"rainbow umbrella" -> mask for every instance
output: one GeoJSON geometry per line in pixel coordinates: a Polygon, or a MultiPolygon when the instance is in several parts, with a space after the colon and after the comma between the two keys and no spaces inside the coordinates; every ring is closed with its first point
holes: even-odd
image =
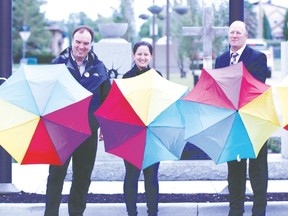
{"type": "Polygon", "coordinates": [[[80,85],[72,76],[64,64],[56,65],[23,65],[14,73],[9,77],[7,81],[0,86],[0,144],[15,160],[21,164],[52,164],[59,165],[63,164],[72,153],[91,133],[88,118],[88,109],[92,94],[80,85]]]}
{"type": "Polygon", "coordinates": [[[275,99],[279,104],[280,109],[281,123],[282,127],[286,130],[288,130],[288,85],[284,86],[285,85],[281,86],[276,86],[272,88],[275,89],[275,99]]]}
{"type": "Polygon", "coordinates": [[[203,150],[217,164],[234,160],[240,160],[246,158],[256,158],[261,148],[265,142],[273,132],[280,128],[280,125],[274,103],[271,87],[255,79],[246,69],[243,63],[239,63],[228,67],[217,69],[203,69],[199,80],[197,84],[186,96],[182,98],[181,109],[186,119],[185,124],[186,128],[185,135],[186,140],[192,143],[203,150]]]}
{"type": "Polygon", "coordinates": [[[114,80],[109,94],[105,101],[95,113],[97,119],[104,136],[105,151],[120,157],[130,162],[140,169],[144,169],[149,166],[157,162],[165,160],[175,160],[180,159],[183,149],[186,143],[184,139],[184,120],[179,109],[180,98],[189,91],[187,87],[169,81],[162,77],[153,69],[152,69],[138,76],[126,79],[114,80]]]}

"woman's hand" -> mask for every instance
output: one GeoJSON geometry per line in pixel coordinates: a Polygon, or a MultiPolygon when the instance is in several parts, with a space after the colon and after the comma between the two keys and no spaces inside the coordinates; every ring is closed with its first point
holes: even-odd
{"type": "Polygon", "coordinates": [[[99,137],[99,141],[103,141],[104,139],[103,133],[102,132],[100,128],[99,137]]]}

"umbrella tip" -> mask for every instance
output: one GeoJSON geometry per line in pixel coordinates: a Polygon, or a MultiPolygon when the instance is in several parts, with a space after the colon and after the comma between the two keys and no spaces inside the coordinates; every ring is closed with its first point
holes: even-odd
{"type": "Polygon", "coordinates": [[[239,153],[237,156],[237,162],[240,162],[241,160],[239,153]]]}

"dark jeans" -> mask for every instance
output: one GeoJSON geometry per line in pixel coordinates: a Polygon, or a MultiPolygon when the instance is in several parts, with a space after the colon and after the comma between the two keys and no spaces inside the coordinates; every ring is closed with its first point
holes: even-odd
{"type": "MultiPolygon", "coordinates": [[[[267,141],[260,151],[256,159],[249,159],[249,174],[251,185],[253,192],[253,200],[252,216],[265,216],[267,203],[266,197],[267,193],[268,179],[267,149],[267,141]]],[[[229,216],[242,216],[244,212],[244,205],[246,185],[246,180],[247,160],[241,160],[240,162],[234,161],[228,162],[228,184],[230,203],[230,207],[229,216]]]]}
{"type": "MultiPolygon", "coordinates": [[[[137,216],[137,205],[136,207],[137,200],[138,186],[138,182],[141,171],[136,167],[130,163],[124,160],[126,171],[124,182],[124,195],[127,211],[129,216],[137,216]]],[[[143,170],[144,177],[145,191],[146,198],[147,202],[147,208],[148,208],[147,212],[149,216],[157,216],[158,208],[158,198],[159,192],[158,175],[158,171],[160,163],[159,162],[150,166],[143,170]]]]}
{"type": "MultiPolygon", "coordinates": [[[[86,201],[87,195],[91,181],[91,175],[94,166],[97,148],[97,132],[94,132],[91,136],[80,145],[74,152],[72,156],[72,164],[73,176],[68,203],[69,216],[82,216],[84,211],[86,207],[86,201]]],[[[70,157],[63,166],[58,166],[50,165],[49,170],[49,175],[47,181],[46,197],[46,201],[45,216],[58,216],[62,195],[62,191],[65,177],[66,177],[67,170],[71,157],[70,157]]]]}

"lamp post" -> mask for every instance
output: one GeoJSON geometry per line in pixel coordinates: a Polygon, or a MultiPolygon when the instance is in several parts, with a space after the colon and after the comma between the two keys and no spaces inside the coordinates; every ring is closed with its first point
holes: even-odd
{"type": "MultiPolygon", "coordinates": [[[[166,75],[168,80],[171,78],[169,77],[170,71],[169,73],[170,68],[169,61],[170,61],[169,56],[170,58],[170,46],[169,48],[170,42],[169,44],[170,38],[170,11],[169,13],[170,7],[170,1],[168,0],[166,0],[166,46],[166,75]]],[[[153,68],[155,68],[155,61],[156,63],[155,56],[155,52],[156,48],[155,43],[156,45],[155,36],[155,15],[159,15],[161,13],[162,9],[162,7],[160,7],[154,4],[155,1],[153,0],[153,5],[148,8],[149,11],[153,14],[152,21],[152,41],[154,50],[153,61],[153,68]]],[[[181,6],[177,5],[179,6],[174,8],[175,12],[179,14],[180,15],[186,14],[188,11],[188,7],[186,6],[181,6]]],[[[148,18],[147,15],[143,14],[139,16],[142,19],[146,19],[148,18]]]]}
{"type": "MultiPolygon", "coordinates": [[[[12,23],[12,0],[0,0],[0,28],[2,31],[0,35],[0,76],[4,79],[8,78],[12,73],[12,28],[11,29],[12,23]]],[[[3,147],[0,146],[0,194],[19,193],[19,191],[12,182],[12,159],[10,155],[5,151],[3,147]]]]}
{"type": "MultiPolygon", "coordinates": [[[[168,0],[166,0],[166,77],[168,81],[170,78],[170,11],[169,13],[170,7],[170,1],[168,0]]],[[[183,15],[187,13],[188,12],[188,8],[184,6],[177,6],[179,7],[175,7],[174,9],[179,15],[183,15]]]]}
{"type": "Polygon", "coordinates": [[[170,45],[169,47],[170,43],[170,15],[169,11],[170,5],[170,1],[168,0],[166,2],[166,77],[168,81],[170,78],[170,64],[169,60],[170,54],[170,45]]]}
{"type": "Polygon", "coordinates": [[[153,0],[153,5],[148,8],[148,9],[152,14],[152,40],[154,52],[153,59],[153,68],[155,68],[155,63],[156,59],[155,57],[156,45],[155,34],[156,36],[155,31],[155,24],[156,20],[155,19],[155,15],[157,15],[162,11],[162,7],[160,7],[156,5],[155,6],[155,1],[153,0]]]}
{"type": "Polygon", "coordinates": [[[19,33],[22,40],[22,60],[26,59],[25,58],[26,52],[26,43],[30,36],[31,35],[30,28],[29,26],[22,26],[21,31],[19,33]]]}

